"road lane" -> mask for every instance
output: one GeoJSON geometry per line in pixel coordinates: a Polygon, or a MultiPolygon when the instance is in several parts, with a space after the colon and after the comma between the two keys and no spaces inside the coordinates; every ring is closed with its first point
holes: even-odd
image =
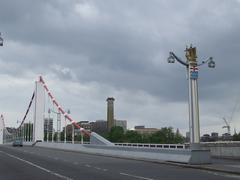
{"type": "MultiPolygon", "coordinates": [[[[72,152],[57,150],[43,148],[33,147],[14,148],[10,146],[0,146],[0,151],[7,153],[35,164],[52,172],[56,173],[60,175],[74,179],[85,179],[89,180],[93,179],[105,179],[103,180],[112,179],[129,179],[136,180],[140,179],[151,180],[165,179],[163,180],[171,179],[194,179],[198,180],[207,179],[214,179],[218,180],[225,179],[234,179],[229,176],[224,174],[215,173],[193,169],[179,167],[147,162],[101,156],[82,153],[72,152]]],[[[17,168],[14,163],[9,165],[15,166],[12,168],[17,168]]],[[[42,169],[36,170],[38,168],[35,168],[35,171],[39,171],[42,169]]],[[[2,174],[2,171],[0,167],[0,174],[2,174]]],[[[52,176],[54,174],[48,173],[52,176]]],[[[45,172],[40,172],[43,174],[45,172]]],[[[55,178],[60,178],[56,176],[55,178]]]]}
{"type": "Polygon", "coordinates": [[[4,152],[0,151],[0,179],[7,180],[20,180],[18,179],[33,180],[31,179],[38,180],[49,179],[56,180],[60,179],[60,178],[47,172],[40,170],[35,167],[24,162],[18,160],[18,159],[11,157],[10,157],[4,152]]]}

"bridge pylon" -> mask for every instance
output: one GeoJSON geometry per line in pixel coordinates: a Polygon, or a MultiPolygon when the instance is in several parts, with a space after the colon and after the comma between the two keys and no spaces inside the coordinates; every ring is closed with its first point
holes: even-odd
{"type": "Polygon", "coordinates": [[[0,144],[3,144],[4,132],[4,124],[3,119],[1,114],[0,123],[0,144]]]}
{"type": "Polygon", "coordinates": [[[37,81],[35,83],[35,94],[34,111],[34,117],[33,134],[33,140],[34,142],[39,141],[43,141],[44,139],[44,115],[45,97],[45,91],[43,86],[41,82],[37,81]]]}

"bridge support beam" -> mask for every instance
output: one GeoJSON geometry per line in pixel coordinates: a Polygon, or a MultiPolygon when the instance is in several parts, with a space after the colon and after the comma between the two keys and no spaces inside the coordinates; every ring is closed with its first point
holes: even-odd
{"type": "Polygon", "coordinates": [[[34,117],[33,134],[33,140],[34,142],[39,141],[43,141],[44,139],[44,114],[45,96],[45,91],[43,85],[39,82],[35,82],[35,98],[34,117]]]}
{"type": "Polygon", "coordinates": [[[0,144],[3,144],[4,132],[4,123],[2,118],[0,118],[0,144]]]}

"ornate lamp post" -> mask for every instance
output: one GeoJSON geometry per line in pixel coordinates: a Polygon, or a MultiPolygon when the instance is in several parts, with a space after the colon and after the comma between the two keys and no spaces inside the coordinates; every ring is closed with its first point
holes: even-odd
{"type": "Polygon", "coordinates": [[[198,67],[204,64],[208,63],[208,67],[211,68],[215,68],[215,62],[214,62],[212,57],[211,57],[199,64],[198,65],[197,58],[196,47],[192,47],[192,44],[189,48],[187,47],[185,51],[187,53],[185,54],[187,61],[185,62],[183,61],[172,52],[169,53],[168,62],[169,63],[174,63],[176,59],[176,61],[183,65],[187,68],[189,84],[189,122],[190,140],[191,148],[199,148],[200,138],[199,114],[199,108],[198,87],[198,81],[197,83],[198,75],[198,67]]]}

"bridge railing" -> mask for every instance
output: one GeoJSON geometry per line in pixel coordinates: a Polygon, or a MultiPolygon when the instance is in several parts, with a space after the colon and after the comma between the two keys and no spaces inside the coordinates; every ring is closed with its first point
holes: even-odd
{"type": "Polygon", "coordinates": [[[187,148],[185,146],[185,144],[153,144],[137,143],[113,143],[117,146],[130,147],[145,148],[153,148],[168,149],[183,149],[187,148]]]}
{"type": "MultiPolygon", "coordinates": [[[[74,143],[71,141],[66,141],[67,144],[81,144],[81,141],[74,141],[74,143]]],[[[53,143],[65,143],[65,141],[53,141],[53,143]]],[[[88,141],[83,141],[83,144],[90,144],[90,142],[88,141]]],[[[50,143],[52,143],[52,141],[48,141],[50,143]]],[[[43,141],[46,142],[47,142],[47,141],[43,141]]]]}
{"type": "MultiPolygon", "coordinates": [[[[126,147],[130,147],[145,148],[149,148],[166,149],[186,149],[188,148],[187,145],[183,144],[154,144],[138,143],[115,143],[117,142],[113,143],[117,146],[126,147]]],[[[74,141],[74,144],[81,144],[81,141],[74,141]]],[[[54,143],[64,143],[64,141],[54,141],[54,143]]],[[[90,144],[90,142],[86,141],[84,141],[83,144],[90,144]]],[[[72,144],[72,141],[66,141],[66,143],[71,144],[72,144]]],[[[52,142],[50,141],[49,141],[50,143],[52,142]]]]}

